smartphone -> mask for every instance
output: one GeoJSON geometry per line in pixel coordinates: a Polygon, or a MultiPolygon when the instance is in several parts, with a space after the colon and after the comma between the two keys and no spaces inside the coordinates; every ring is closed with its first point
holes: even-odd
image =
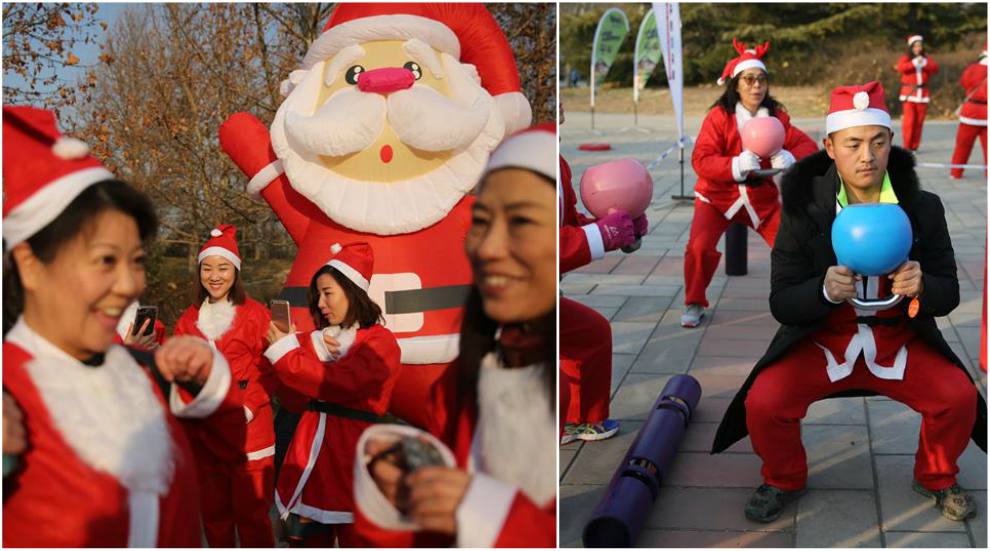
{"type": "Polygon", "coordinates": [[[137,335],[142,325],[146,320],[150,320],[147,328],[143,334],[143,336],[151,335],[154,331],[154,327],[157,317],[158,310],[156,306],[140,306],[137,311],[132,329],[132,335],[137,335]]]}
{"type": "Polygon", "coordinates": [[[272,320],[282,333],[288,333],[291,327],[290,314],[290,305],[288,301],[284,300],[272,300],[271,303],[272,320]]]}

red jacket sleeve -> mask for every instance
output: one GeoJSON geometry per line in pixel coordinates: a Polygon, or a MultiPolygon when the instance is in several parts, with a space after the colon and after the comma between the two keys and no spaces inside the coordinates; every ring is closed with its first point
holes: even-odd
{"type": "MultiPolygon", "coordinates": [[[[561,224],[559,231],[559,243],[560,273],[563,274],[588,264],[594,260],[597,252],[599,257],[604,254],[604,250],[594,251],[587,234],[583,227],[590,224],[594,224],[595,219],[581,214],[577,209],[577,198],[572,185],[570,166],[561,155],[559,159],[561,184],[560,190],[561,224]]],[[[598,231],[596,226],[592,231],[598,231]]]]}
{"type": "Polygon", "coordinates": [[[732,156],[727,156],[723,154],[727,147],[724,127],[725,117],[721,108],[715,107],[709,113],[704,120],[692,153],[692,165],[697,175],[714,184],[724,184],[731,181],[735,186],[735,182],[732,172],[732,156]]]}
{"type": "Polygon", "coordinates": [[[559,229],[559,241],[560,273],[564,274],[588,264],[592,261],[592,256],[586,233],[581,227],[573,226],[564,226],[559,229]]]}
{"type": "Polygon", "coordinates": [[[899,72],[904,75],[913,75],[915,71],[915,68],[910,57],[906,55],[902,55],[898,60],[896,65],[899,72]]]}
{"type": "Polygon", "coordinates": [[[923,71],[927,73],[930,76],[936,74],[939,70],[939,66],[935,60],[930,56],[926,56],[927,64],[923,67],[923,71]]]}

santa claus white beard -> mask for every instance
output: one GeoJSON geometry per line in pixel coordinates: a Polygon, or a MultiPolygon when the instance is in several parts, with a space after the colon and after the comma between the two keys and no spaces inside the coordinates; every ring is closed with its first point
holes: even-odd
{"type": "Polygon", "coordinates": [[[474,141],[483,130],[493,109],[493,102],[487,94],[478,94],[468,106],[462,106],[453,102],[430,87],[417,85],[409,89],[391,94],[388,99],[388,120],[390,125],[404,144],[417,149],[433,152],[460,150],[474,141]]]}
{"type": "Polygon", "coordinates": [[[287,112],[284,127],[291,146],[298,151],[312,155],[341,156],[365,150],[377,140],[384,127],[386,104],[385,98],[381,95],[361,92],[354,88],[345,88],[332,95],[311,117],[293,110],[287,112]]]}

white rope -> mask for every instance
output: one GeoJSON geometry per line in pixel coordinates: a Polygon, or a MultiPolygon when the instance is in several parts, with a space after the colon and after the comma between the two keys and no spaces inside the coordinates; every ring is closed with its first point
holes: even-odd
{"type": "Polygon", "coordinates": [[[969,169],[984,169],[988,168],[984,165],[964,164],[955,164],[933,163],[917,163],[916,167],[923,168],[936,168],[969,169]]]}
{"type": "Polygon", "coordinates": [[[693,140],[690,136],[685,135],[680,142],[676,143],[658,156],[656,159],[647,165],[647,171],[652,170],[671,154],[676,149],[682,144],[685,146],[693,140]]]}

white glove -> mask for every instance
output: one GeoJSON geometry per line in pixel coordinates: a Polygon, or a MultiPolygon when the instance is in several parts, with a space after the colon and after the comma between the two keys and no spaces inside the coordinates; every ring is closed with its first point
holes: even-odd
{"type": "Polygon", "coordinates": [[[760,170],[760,158],[754,153],[744,149],[739,156],[733,158],[731,166],[733,177],[735,181],[740,182],[745,181],[750,171],[760,170]]]}
{"type": "Polygon", "coordinates": [[[927,64],[927,60],[922,56],[917,56],[912,59],[912,64],[916,67],[922,67],[926,65],[927,64]]]}
{"type": "Polygon", "coordinates": [[[787,149],[782,149],[771,157],[771,166],[774,168],[786,169],[795,163],[796,159],[787,149]]]}

